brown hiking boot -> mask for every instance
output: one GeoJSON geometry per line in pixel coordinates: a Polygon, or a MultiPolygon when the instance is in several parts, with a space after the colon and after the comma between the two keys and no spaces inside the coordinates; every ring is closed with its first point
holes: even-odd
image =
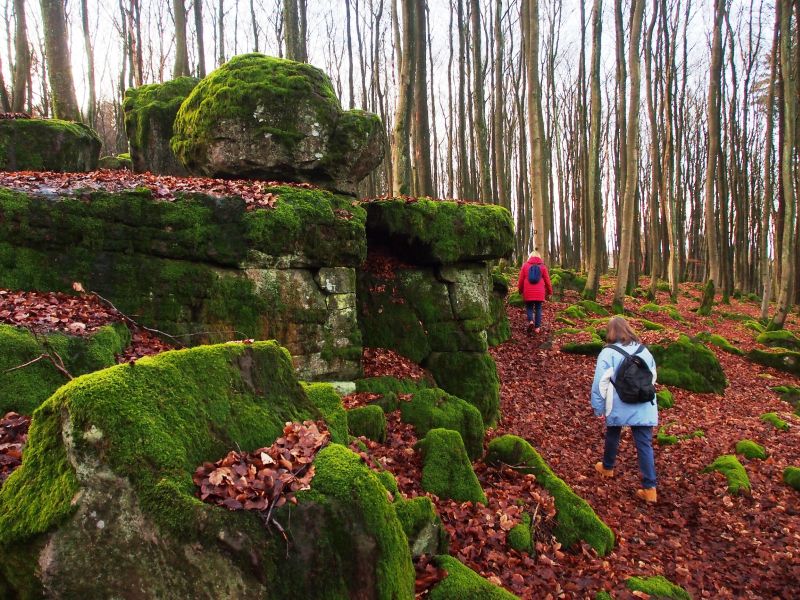
{"type": "Polygon", "coordinates": [[[605,469],[601,461],[595,464],[595,469],[602,477],[607,478],[612,478],[614,475],[614,469],[605,469]]]}
{"type": "Polygon", "coordinates": [[[636,491],[636,496],[648,503],[657,503],[657,493],[656,488],[646,488],[644,489],[640,489],[636,491]]]}

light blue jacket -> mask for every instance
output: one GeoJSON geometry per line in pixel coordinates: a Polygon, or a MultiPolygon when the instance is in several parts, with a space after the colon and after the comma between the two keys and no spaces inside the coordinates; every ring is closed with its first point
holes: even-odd
{"type": "MultiPolygon", "coordinates": [[[[610,426],[658,426],[658,411],[655,396],[652,403],[631,404],[622,402],[616,392],[613,390],[613,403],[610,414],[606,416],[606,424],[610,426]]],[[[615,372],[624,359],[624,355],[613,349],[606,346],[598,357],[591,394],[591,403],[596,417],[604,414],[606,401],[601,391],[600,385],[603,377],[615,372]]],[[[656,372],[655,362],[650,352],[645,348],[640,354],[655,376],[656,372]]],[[[631,355],[635,352],[639,345],[636,341],[626,345],[619,346],[631,355]]]]}

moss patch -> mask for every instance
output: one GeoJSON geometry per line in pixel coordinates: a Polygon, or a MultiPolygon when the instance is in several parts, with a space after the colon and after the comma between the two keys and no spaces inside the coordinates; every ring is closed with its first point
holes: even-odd
{"type": "Polygon", "coordinates": [[[651,577],[632,577],[626,580],[626,584],[629,590],[643,592],[647,594],[655,600],[691,600],[691,596],[681,587],[671,582],[662,576],[653,576],[651,577]]]}
{"type": "Polygon", "coordinates": [[[800,375],[800,352],[777,348],[769,351],[765,351],[758,349],[754,349],[748,352],[746,357],[753,362],[787,372],[794,375],[800,375]]]}
{"type": "Polygon", "coordinates": [[[773,425],[777,429],[781,431],[788,431],[790,427],[789,423],[780,418],[777,413],[774,412],[764,413],[765,414],[760,415],[760,420],[766,423],[773,425]]]}
{"type": "Polygon", "coordinates": [[[656,397],[659,410],[665,410],[674,407],[675,402],[674,397],[671,391],[667,389],[663,389],[657,392],[656,397]]]}
{"type": "Polygon", "coordinates": [[[783,401],[787,402],[793,406],[796,414],[800,415],[800,387],[789,385],[785,385],[779,386],[772,387],[772,390],[778,393],[783,401]]]}
{"type": "Polygon", "coordinates": [[[749,439],[744,439],[736,443],[735,452],[743,456],[748,459],[758,459],[763,460],[767,458],[765,447],[749,439]]]}
{"type": "Polygon", "coordinates": [[[566,353],[593,356],[597,356],[605,346],[605,344],[599,336],[593,335],[591,341],[585,342],[567,342],[561,345],[560,350],[566,353]]]}
{"type": "Polygon", "coordinates": [[[715,334],[704,332],[697,336],[696,340],[707,342],[729,353],[736,355],[743,355],[744,352],[732,344],[724,337],[718,334],[715,334]]]}
{"type": "Polygon", "coordinates": [[[789,466],[784,469],[782,477],[784,482],[791,487],[800,492],[800,467],[789,466]]]}
{"type": "Polygon", "coordinates": [[[344,445],[348,445],[348,416],[342,404],[340,396],[336,392],[332,385],[325,383],[303,383],[303,388],[309,400],[319,410],[327,424],[331,435],[331,441],[344,445]]]}
{"type": "Polygon", "coordinates": [[[424,495],[406,500],[399,497],[393,505],[408,540],[412,555],[417,556],[424,554],[433,555],[447,552],[448,546],[448,534],[438,515],[432,500],[424,495]]]}
{"type": "Polygon", "coordinates": [[[614,544],[614,535],[610,528],[598,517],[587,502],[575,494],[569,486],[554,473],[538,453],[528,442],[516,436],[506,435],[494,439],[490,442],[485,462],[494,464],[503,463],[510,465],[524,473],[533,473],[539,482],[554,498],[557,511],[558,524],[554,532],[561,543],[568,547],[581,540],[585,540],[602,556],[610,552],[614,544]]]}
{"type": "Polygon", "coordinates": [[[728,482],[728,491],[733,495],[737,495],[742,492],[749,493],[751,488],[749,478],[744,468],[735,455],[721,455],[705,468],[703,472],[709,472],[716,471],[722,473],[726,478],[728,482]]]}
{"type": "Polygon", "coordinates": [[[526,513],[522,515],[521,522],[513,527],[509,532],[507,536],[507,541],[510,547],[518,551],[530,553],[533,551],[533,540],[531,528],[531,517],[526,513]]]}
{"type": "Polygon", "coordinates": [[[452,353],[432,353],[428,358],[425,365],[434,377],[440,388],[470,403],[480,411],[484,423],[488,426],[494,423],[499,415],[499,381],[494,360],[489,354],[483,353],[461,352],[452,353]]]}
{"type": "Polygon", "coordinates": [[[424,489],[444,499],[451,499],[460,502],[487,503],[486,497],[474,472],[459,432],[440,428],[430,430],[424,439],[418,442],[423,458],[423,471],[421,484],[424,489]]]}
{"type": "Polygon", "coordinates": [[[678,340],[665,347],[657,345],[649,347],[657,365],[659,382],[697,392],[713,392],[722,394],[727,384],[724,373],[715,354],[701,343],[691,341],[687,336],[681,335],[678,340]]]}
{"type": "Polygon", "coordinates": [[[607,316],[610,314],[608,310],[595,301],[589,300],[582,300],[576,304],[581,307],[586,313],[594,315],[603,316],[607,316]]]}
{"type": "Polygon", "coordinates": [[[800,338],[792,332],[785,329],[775,330],[765,331],[756,337],[756,342],[772,347],[784,348],[796,351],[800,350],[800,338]]]}
{"type": "Polygon", "coordinates": [[[386,418],[383,410],[378,406],[371,405],[354,408],[347,411],[347,419],[350,433],[355,436],[362,436],[377,442],[383,443],[386,440],[387,428],[386,418]]]}
{"type": "Polygon", "coordinates": [[[429,593],[430,600],[460,600],[464,599],[477,600],[514,600],[518,597],[488,581],[453,557],[445,555],[436,556],[435,562],[439,567],[447,571],[448,576],[433,587],[429,593]]]}

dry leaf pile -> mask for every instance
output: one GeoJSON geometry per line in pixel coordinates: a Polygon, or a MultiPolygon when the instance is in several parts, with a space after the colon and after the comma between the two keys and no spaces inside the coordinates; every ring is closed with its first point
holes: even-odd
{"type": "Polygon", "coordinates": [[[21,464],[23,447],[27,441],[27,435],[31,417],[20,415],[14,412],[8,412],[0,421],[0,487],[4,483],[8,476],[21,464]]]}

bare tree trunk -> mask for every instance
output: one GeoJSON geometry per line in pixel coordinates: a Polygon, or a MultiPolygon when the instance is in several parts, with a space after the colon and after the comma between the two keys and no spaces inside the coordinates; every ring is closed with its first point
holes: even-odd
{"type": "Polygon", "coordinates": [[[618,167],[618,180],[616,184],[616,193],[617,249],[617,267],[619,267],[619,248],[622,226],[622,208],[626,185],[627,171],[627,71],[625,59],[625,40],[622,16],[622,0],[615,0],[615,6],[614,10],[615,18],[616,50],[617,115],[618,147],[617,159],[618,167]]]}
{"type": "Polygon", "coordinates": [[[431,157],[430,148],[431,144],[428,111],[427,76],[426,9],[426,0],[414,0],[413,46],[414,73],[413,108],[412,114],[413,122],[413,146],[415,178],[416,186],[415,193],[419,196],[431,196],[433,192],[433,183],[431,169],[431,157]]]}
{"type": "Polygon", "coordinates": [[[504,38],[502,30],[502,0],[495,0],[494,40],[495,44],[494,83],[494,95],[493,132],[492,138],[493,144],[494,168],[496,175],[497,201],[502,206],[511,209],[506,177],[505,130],[505,105],[506,99],[504,81],[504,38]]]}
{"type": "Polygon", "coordinates": [[[54,116],[59,119],[74,121],[81,121],[81,116],[76,97],[72,74],[64,0],[40,0],[45,41],[47,68],[52,96],[54,116]]]}
{"type": "Polygon", "coordinates": [[[630,69],[630,97],[627,129],[626,152],[627,150],[626,163],[627,169],[625,191],[622,203],[622,219],[620,237],[620,256],[613,305],[615,312],[622,312],[630,268],[630,264],[633,248],[638,180],[639,153],[638,149],[640,86],[640,63],[639,50],[643,18],[644,0],[633,0],[628,64],[630,69]]]}
{"type": "Polygon", "coordinates": [[[469,185],[468,160],[466,142],[467,127],[466,122],[466,75],[465,71],[466,65],[466,35],[467,25],[464,16],[463,0],[456,0],[457,6],[457,23],[459,42],[458,73],[458,94],[456,102],[458,109],[458,171],[459,177],[458,194],[461,199],[469,195],[469,185]]]}
{"type": "Polygon", "coordinates": [[[395,195],[406,195],[411,193],[412,178],[410,138],[415,86],[415,69],[416,57],[414,40],[415,4],[416,0],[401,0],[401,4],[403,16],[402,43],[400,66],[400,83],[395,114],[394,138],[392,146],[393,182],[392,190],[395,195]]]}
{"type": "Polygon", "coordinates": [[[473,108],[475,123],[476,147],[478,159],[479,181],[479,199],[485,202],[492,202],[493,197],[491,185],[488,136],[485,116],[484,71],[482,49],[482,37],[480,3],[476,0],[471,0],[471,28],[473,61],[473,108]]]}
{"type": "Polygon", "coordinates": [[[14,0],[15,24],[15,58],[12,83],[12,93],[11,110],[15,112],[23,112],[27,98],[26,87],[31,74],[31,60],[29,44],[27,36],[27,29],[24,0],[14,0]]]}
{"type": "Polygon", "coordinates": [[[194,16],[197,41],[197,50],[198,54],[197,59],[197,77],[202,78],[206,77],[205,54],[203,27],[202,4],[202,0],[193,0],[194,16]]]}
{"type": "Polygon", "coordinates": [[[306,5],[304,0],[284,0],[284,9],[283,13],[286,48],[286,58],[300,62],[307,62],[306,35],[306,5]]]}
{"type": "MultiPolygon", "coordinates": [[[[662,158],[662,189],[661,196],[665,206],[665,212],[669,250],[669,258],[667,270],[667,274],[670,287],[670,297],[672,302],[677,302],[678,286],[680,279],[680,266],[679,233],[679,220],[675,186],[682,186],[680,179],[675,177],[674,168],[675,163],[674,142],[673,86],[675,79],[675,62],[674,58],[677,38],[677,27],[670,33],[668,20],[666,0],[661,1],[661,17],[664,40],[665,55],[664,60],[666,71],[664,77],[665,96],[663,101],[665,134],[662,158]]],[[[683,159],[679,156],[678,163],[683,159]]]]}
{"type": "Polygon", "coordinates": [[[91,33],[89,23],[87,0],[81,0],[81,18],[84,41],[84,45],[87,57],[88,102],[87,115],[87,120],[90,127],[95,127],[97,102],[96,97],[95,72],[94,53],[91,41],[91,33]]]}
{"type": "Polygon", "coordinates": [[[658,16],[658,0],[653,0],[653,9],[644,47],[645,65],[645,78],[646,100],[650,129],[650,154],[652,179],[650,183],[649,205],[649,238],[650,272],[651,280],[648,294],[651,299],[655,298],[660,267],[659,202],[661,172],[660,155],[654,93],[655,84],[652,77],[652,39],[658,16]]]}
{"type": "MultiPolygon", "coordinates": [[[[217,61],[217,65],[220,66],[225,63],[225,32],[224,25],[225,19],[224,0],[218,0],[218,42],[217,61]]],[[[251,1],[251,8],[253,6],[251,1]]]]}
{"type": "Polygon", "coordinates": [[[186,11],[184,0],[173,0],[173,6],[175,26],[175,33],[176,53],[173,74],[174,78],[190,75],[189,59],[188,57],[186,11]]]}

